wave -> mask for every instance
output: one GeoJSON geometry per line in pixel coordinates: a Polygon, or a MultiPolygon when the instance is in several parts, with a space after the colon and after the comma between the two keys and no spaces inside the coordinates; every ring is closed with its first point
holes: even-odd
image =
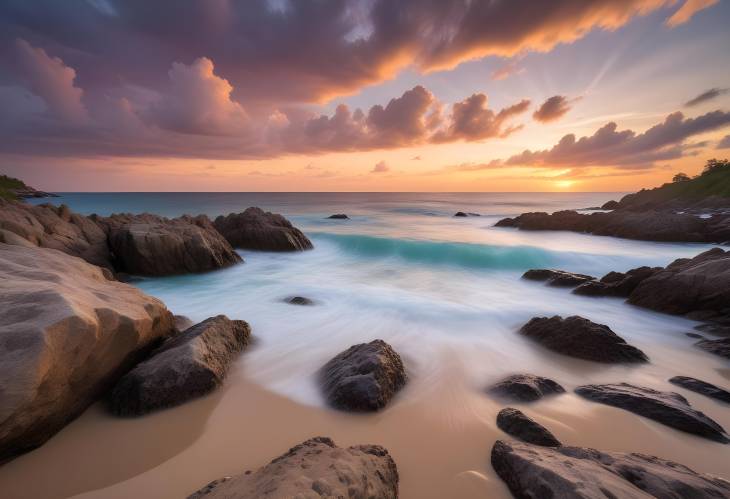
{"type": "Polygon", "coordinates": [[[408,262],[430,265],[456,266],[473,269],[525,269],[552,265],[559,259],[556,252],[528,246],[501,246],[471,243],[436,241],[392,238],[355,234],[310,233],[315,242],[324,241],[333,243],[343,251],[361,258],[398,258],[408,262]]]}

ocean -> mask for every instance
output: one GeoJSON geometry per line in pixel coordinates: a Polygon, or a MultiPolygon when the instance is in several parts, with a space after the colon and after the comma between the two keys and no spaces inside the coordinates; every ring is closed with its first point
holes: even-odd
{"type": "MultiPolygon", "coordinates": [[[[528,373],[553,377],[569,390],[584,383],[625,381],[667,390],[666,379],[680,373],[727,386],[728,370],[721,361],[691,346],[693,340],[685,335],[697,323],[627,305],[619,298],[586,298],[519,278],[529,268],[555,268],[598,276],[643,265],[664,266],[677,258],[694,256],[711,245],[643,242],[565,232],[531,232],[493,226],[498,219],[524,212],[588,208],[622,196],[612,193],[69,193],[50,200],[81,213],[151,212],[171,217],[188,213],[215,216],[255,206],[284,215],[311,238],[315,249],[298,253],[273,253],[239,250],[245,263],[210,273],[134,280],[134,285],[163,300],[172,311],[198,321],[220,313],[250,322],[256,342],[239,360],[221,392],[200,401],[144,418],[137,428],[92,409],[37,452],[31,468],[22,457],[7,466],[43,474],[57,493],[82,497],[147,497],[139,491],[157,491],[155,497],[179,497],[217,477],[260,466],[298,442],[296,438],[325,434],[342,444],[379,443],[389,448],[400,468],[402,497],[508,497],[506,490],[489,466],[489,448],[500,435],[493,420],[501,405],[484,394],[484,388],[507,374],[528,373]],[[404,358],[410,382],[385,412],[366,416],[337,413],[326,408],[317,383],[317,371],[328,359],[350,346],[378,338],[388,341],[404,358]],[[532,316],[579,315],[605,325],[649,355],[652,363],[641,366],[605,366],[571,359],[545,351],[515,333],[532,316]],[[96,446],[120,446],[116,457],[90,451],[105,464],[105,477],[71,479],[51,470],[55,447],[87,452],[96,446]],[[157,446],[140,465],[124,452],[126,439],[148,439],[157,446]],[[315,306],[292,306],[283,301],[296,294],[314,300],[315,306]],[[327,220],[332,213],[346,213],[351,220],[327,220]],[[473,212],[482,216],[454,218],[456,211],[473,212]],[[102,435],[117,435],[104,445],[102,435]],[[170,494],[165,486],[174,477],[170,494]]],[[[718,444],[687,435],[616,409],[591,404],[570,393],[524,409],[570,444],[591,445],[603,449],[647,452],[728,476],[729,461],[718,444]]],[[[716,403],[698,396],[687,395],[697,407],[708,409],[718,421],[716,403]]],[[[44,488],[29,488],[40,497],[51,497],[44,488]]],[[[75,465],[98,467],[89,457],[75,465]]]]}

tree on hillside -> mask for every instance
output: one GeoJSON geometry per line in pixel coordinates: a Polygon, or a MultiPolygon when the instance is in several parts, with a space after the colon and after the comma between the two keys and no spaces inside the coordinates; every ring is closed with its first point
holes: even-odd
{"type": "Polygon", "coordinates": [[[730,168],[730,161],[726,159],[718,160],[713,158],[708,160],[707,160],[706,164],[703,170],[702,175],[713,173],[721,170],[725,170],[726,168],[730,168]]]}
{"type": "Polygon", "coordinates": [[[691,180],[689,176],[686,174],[681,172],[674,175],[674,176],[672,180],[674,182],[682,182],[691,180]]]}

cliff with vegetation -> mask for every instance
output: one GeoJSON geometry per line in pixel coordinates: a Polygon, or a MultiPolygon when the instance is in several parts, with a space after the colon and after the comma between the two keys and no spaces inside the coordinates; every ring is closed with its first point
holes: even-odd
{"type": "Polygon", "coordinates": [[[36,197],[54,197],[55,195],[34,189],[33,187],[27,185],[21,180],[5,175],[0,175],[0,199],[11,200],[36,197]]]}

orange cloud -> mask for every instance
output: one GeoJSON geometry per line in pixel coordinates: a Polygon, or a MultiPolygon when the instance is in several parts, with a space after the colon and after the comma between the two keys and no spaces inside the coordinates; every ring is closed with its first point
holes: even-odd
{"type": "Polygon", "coordinates": [[[555,121],[562,117],[571,109],[570,102],[565,96],[557,95],[547,99],[533,114],[533,118],[537,121],[544,123],[555,121]]]}
{"type": "Polygon", "coordinates": [[[670,27],[675,27],[688,21],[698,12],[717,4],[719,0],[687,0],[665,23],[670,27]]]}

